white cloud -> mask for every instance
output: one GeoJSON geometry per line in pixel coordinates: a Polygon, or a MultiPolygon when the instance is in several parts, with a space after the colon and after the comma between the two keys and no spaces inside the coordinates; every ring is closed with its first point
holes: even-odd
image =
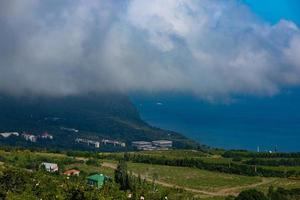
{"type": "Polygon", "coordinates": [[[129,92],[134,91],[183,91],[193,93],[208,99],[229,96],[235,94],[270,95],[279,91],[282,87],[299,85],[300,81],[300,51],[300,30],[293,22],[282,20],[276,24],[272,25],[258,18],[245,6],[238,1],[186,0],[130,0],[126,1],[82,0],[67,0],[63,2],[56,0],[37,1],[33,0],[25,0],[21,3],[16,0],[0,2],[0,43],[0,91],[21,94],[25,92],[56,95],[79,93],[83,92],[108,90],[129,92]]]}

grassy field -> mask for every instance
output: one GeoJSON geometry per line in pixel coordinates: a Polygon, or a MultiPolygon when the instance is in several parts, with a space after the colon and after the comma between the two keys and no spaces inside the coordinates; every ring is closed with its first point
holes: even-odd
{"type": "Polygon", "coordinates": [[[203,152],[190,150],[168,150],[166,151],[144,151],[136,153],[137,154],[147,155],[156,156],[160,156],[164,155],[168,157],[169,158],[186,158],[184,157],[193,158],[197,158],[206,157],[210,155],[208,154],[203,152]]]}
{"type": "Polygon", "coordinates": [[[199,158],[203,161],[207,163],[223,164],[228,164],[233,161],[232,160],[231,158],[225,158],[218,156],[211,156],[209,157],[205,157],[199,158]]]}
{"type": "Polygon", "coordinates": [[[300,181],[298,180],[289,179],[285,178],[268,178],[270,179],[274,180],[273,181],[267,184],[261,185],[259,187],[255,187],[255,188],[264,192],[268,192],[267,191],[270,186],[276,187],[275,188],[279,187],[283,188],[288,189],[300,188],[300,181]]]}
{"type": "Polygon", "coordinates": [[[290,171],[288,170],[300,171],[300,166],[261,166],[266,169],[270,169],[280,171],[290,171]]]}
{"type": "Polygon", "coordinates": [[[180,186],[196,189],[204,190],[209,191],[218,191],[218,190],[230,187],[242,186],[261,182],[261,178],[257,177],[251,177],[235,175],[213,172],[198,169],[182,167],[174,167],[170,166],[154,165],[135,163],[128,163],[129,170],[131,170],[136,173],[145,175],[151,178],[153,177],[157,177],[157,180],[162,181],[180,186]]]}

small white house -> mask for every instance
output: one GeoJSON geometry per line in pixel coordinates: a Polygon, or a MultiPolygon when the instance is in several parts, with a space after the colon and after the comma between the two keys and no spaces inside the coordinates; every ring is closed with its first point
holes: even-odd
{"type": "Polygon", "coordinates": [[[11,136],[19,136],[19,133],[17,132],[6,132],[4,133],[0,133],[1,136],[5,138],[9,138],[11,136]]]}
{"type": "Polygon", "coordinates": [[[47,133],[49,132],[46,132],[42,134],[41,137],[42,139],[46,139],[53,140],[53,136],[49,134],[47,133]]]}
{"type": "Polygon", "coordinates": [[[44,166],[46,170],[46,171],[51,172],[57,172],[59,169],[57,164],[55,163],[48,163],[44,162],[40,165],[43,166],[44,166]]]}
{"type": "Polygon", "coordinates": [[[25,133],[23,134],[22,135],[22,136],[26,141],[35,142],[37,141],[37,136],[30,134],[25,133]]]}

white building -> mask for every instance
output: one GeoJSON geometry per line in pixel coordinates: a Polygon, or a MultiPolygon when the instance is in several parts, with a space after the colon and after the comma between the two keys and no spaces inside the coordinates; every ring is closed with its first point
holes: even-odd
{"type": "Polygon", "coordinates": [[[59,169],[57,164],[55,163],[51,163],[43,162],[41,165],[45,167],[46,171],[51,172],[57,172],[59,169]]]}
{"type": "Polygon", "coordinates": [[[172,148],[173,144],[173,142],[168,140],[158,140],[156,141],[152,141],[152,145],[160,149],[167,149],[172,148]]]}
{"type": "Polygon", "coordinates": [[[94,146],[96,148],[100,148],[100,142],[98,141],[85,139],[81,138],[77,138],[75,141],[75,142],[83,144],[87,144],[89,146],[94,146]]]}
{"type": "Polygon", "coordinates": [[[37,137],[34,135],[25,133],[23,134],[22,135],[22,136],[25,140],[33,142],[36,142],[37,141],[37,137]]]}
{"type": "Polygon", "coordinates": [[[89,144],[93,144],[95,147],[96,148],[100,148],[100,142],[96,141],[93,141],[89,144]]]}
{"type": "Polygon", "coordinates": [[[167,150],[173,147],[173,142],[168,140],[158,140],[156,141],[149,142],[145,141],[136,141],[132,142],[132,146],[138,149],[139,150],[149,150],[147,151],[154,150],[167,150]]]}
{"type": "Polygon", "coordinates": [[[52,140],[53,138],[54,137],[46,132],[40,136],[42,137],[40,138],[44,139],[48,139],[52,140]]]}
{"type": "Polygon", "coordinates": [[[151,142],[141,141],[134,141],[133,143],[132,141],[132,146],[137,148],[139,150],[148,150],[153,149],[152,143],[151,142]]]}
{"type": "Polygon", "coordinates": [[[122,147],[126,147],[126,143],[125,142],[121,142],[120,145],[122,147]]]}
{"type": "Polygon", "coordinates": [[[6,132],[4,133],[0,133],[1,136],[5,138],[9,138],[11,136],[19,136],[19,133],[17,132],[6,132]]]}
{"type": "Polygon", "coordinates": [[[101,142],[103,143],[101,144],[107,145],[108,144],[116,146],[126,147],[126,143],[120,141],[114,140],[103,139],[101,142]]]}

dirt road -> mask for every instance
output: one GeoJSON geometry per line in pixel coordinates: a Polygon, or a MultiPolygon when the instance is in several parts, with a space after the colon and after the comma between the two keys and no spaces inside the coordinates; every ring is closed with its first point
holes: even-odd
{"type": "MultiPolygon", "coordinates": [[[[249,185],[243,186],[234,187],[222,189],[214,192],[196,189],[185,187],[174,184],[169,183],[162,181],[156,180],[155,183],[162,186],[172,188],[182,189],[191,192],[196,193],[201,195],[210,196],[223,196],[234,195],[238,195],[239,191],[246,189],[255,188],[255,187],[263,185],[268,184],[274,181],[273,179],[262,178],[262,180],[261,182],[249,185]]],[[[116,169],[117,165],[117,164],[106,162],[105,162],[101,165],[112,169],[116,169]]],[[[142,174],[140,174],[141,178],[144,179],[149,182],[152,182],[153,180],[152,178],[142,174]]],[[[139,175],[133,172],[132,174],[135,176],[137,176],[139,175]]]]}

